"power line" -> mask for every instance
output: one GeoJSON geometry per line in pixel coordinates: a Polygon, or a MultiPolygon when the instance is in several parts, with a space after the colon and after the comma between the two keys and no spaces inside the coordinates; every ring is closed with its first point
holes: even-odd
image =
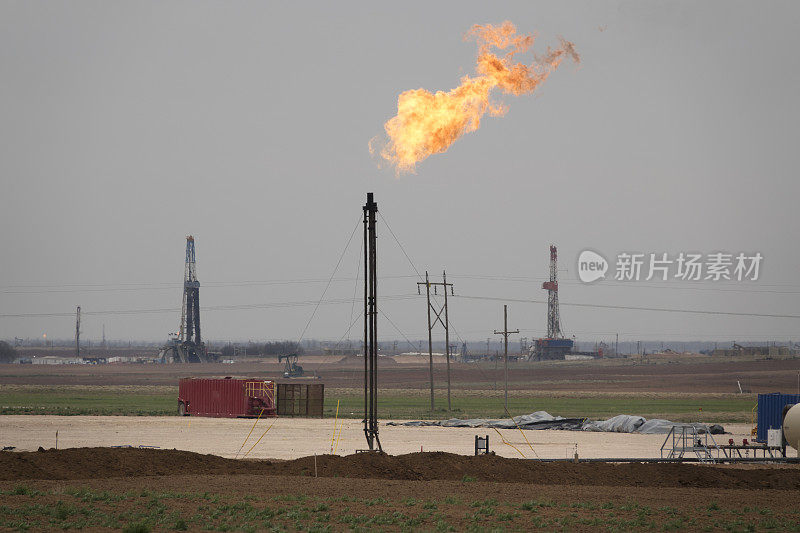
{"type": "MultiPolygon", "coordinates": [[[[590,284],[574,280],[561,280],[559,285],[577,285],[591,288],[614,287],[680,290],[687,290],[721,292],[752,293],[787,294],[800,294],[800,291],[755,289],[715,287],[701,287],[695,285],[705,280],[689,281],[676,281],[670,280],[657,284],[649,284],[632,281],[628,282],[605,280],[590,284]],[[680,283],[685,283],[693,286],[674,286],[680,283]]],[[[467,279],[487,281],[495,281],[517,283],[536,283],[549,280],[547,278],[537,277],[477,275],[451,275],[455,279],[467,279]]],[[[799,287],[795,284],[759,284],[760,287],[799,287]]],[[[719,282],[707,281],[719,286],[719,282]]]]}
{"type": "MultiPolygon", "coordinates": [[[[380,212],[379,215],[397,244],[420,280],[423,280],[422,275],[413,262],[403,246],[393,231],[383,215],[380,212]]],[[[453,324],[448,320],[448,326],[452,328],[454,333],[462,344],[464,341],[453,324]]],[[[439,305],[438,299],[435,294],[433,297],[435,303],[439,305]]]]}
{"type": "MultiPolygon", "coordinates": [[[[339,299],[294,301],[266,303],[211,306],[202,306],[201,311],[227,311],[257,309],[287,308],[322,305],[352,304],[353,299],[349,298],[337,298],[339,299]]],[[[99,316],[104,315],[126,315],[172,313],[181,312],[179,307],[171,308],[136,309],[122,310],[82,311],[83,315],[99,316]]],[[[43,313],[32,313],[0,314],[0,318],[29,318],[74,316],[74,312],[45,312],[43,313]]],[[[382,300],[407,300],[418,298],[417,294],[382,295],[382,300]]]]}
{"type": "MultiPolygon", "coordinates": [[[[590,286],[604,286],[608,285],[633,286],[665,287],[667,285],[685,284],[692,286],[684,288],[694,288],[702,284],[718,286],[723,285],[732,285],[741,283],[756,284],[761,287],[781,287],[800,288],[800,284],[790,283],[764,283],[750,280],[739,282],[735,280],[687,280],[675,279],[659,280],[658,284],[644,285],[646,284],[638,281],[621,281],[614,279],[604,279],[591,284],[587,284],[578,280],[566,280],[559,283],[565,283],[590,286]]],[[[455,274],[450,277],[461,279],[465,279],[535,283],[548,280],[550,278],[538,276],[522,276],[494,274],[455,274]]]]}
{"type": "MultiPolygon", "coordinates": [[[[149,290],[170,290],[181,287],[182,283],[166,282],[122,282],[118,283],[38,285],[34,284],[24,284],[0,286],[0,294],[42,294],[65,293],[138,291],[149,290]]],[[[686,282],[669,280],[659,284],[649,284],[637,282],[622,282],[606,280],[590,285],[578,281],[561,280],[560,285],[574,285],[595,288],[611,287],[684,290],[715,292],[782,294],[800,294],[798,290],[751,288],[729,288],[718,286],[696,286],[701,283],[713,283],[719,286],[719,282],[705,282],[701,280],[686,282]],[[680,282],[691,286],[679,286],[680,282]]],[[[227,281],[214,281],[204,282],[204,288],[265,286],[358,281],[357,278],[315,278],[227,281]]],[[[537,277],[490,275],[450,275],[453,279],[506,282],[513,283],[537,283],[548,279],[537,277]]],[[[379,276],[379,280],[418,278],[422,278],[402,245],[393,234],[398,245],[416,273],[415,275],[401,275],[379,276]]],[[[798,288],[797,284],[764,284],[758,283],[758,287],[779,287],[798,288]]]]}
{"type": "MultiPolygon", "coordinates": [[[[102,292],[157,290],[171,290],[182,287],[182,283],[122,283],[118,285],[112,284],[88,285],[71,285],[44,287],[40,289],[36,287],[30,287],[38,290],[13,290],[21,287],[6,286],[8,287],[0,291],[3,294],[41,294],[64,293],[102,292]],[[84,288],[66,288],[68,287],[86,287],[84,288]]],[[[319,283],[347,282],[358,281],[357,278],[308,278],[302,279],[266,280],[219,282],[204,282],[204,288],[238,287],[284,285],[319,283]]],[[[405,279],[417,277],[413,275],[380,276],[380,280],[395,279],[405,279]]]]}
{"type": "MultiPolygon", "coordinates": [[[[382,308],[377,309],[383,317],[391,324],[398,333],[402,336],[412,349],[416,349],[417,348],[403,332],[399,328],[387,315],[382,308]]],[[[421,357],[422,357],[422,354],[417,354],[421,357]]]]}
{"type": "Polygon", "coordinates": [[[389,225],[388,222],[383,215],[379,213],[380,218],[386,226],[392,236],[413,269],[415,271],[418,278],[422,279],[422,276],[419,271],[414,264],[410,257],[401,243],[389,225]]]}
{"type": "MultiPolygon", "coordinates": [[[[571,303],[562,302],[559,305],[578,307],[645,311],[685,313],[715,315],[740,316],[774,318],[785,318],[800,319],[800,315],[759,313],[752,313],[721,311],[699,310],[630,306],[603,304],[571,303]]],[[[475,300],[500,301],[526,303],[547,304],[547,302],[542,300],[521,299],[480,296],[455,295],[454,297],[475,300]]]]}

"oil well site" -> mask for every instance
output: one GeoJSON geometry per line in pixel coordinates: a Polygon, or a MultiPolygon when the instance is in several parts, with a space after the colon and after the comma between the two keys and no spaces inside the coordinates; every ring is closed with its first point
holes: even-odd
{"type": "MultiPolygon", "coordinates": [[[[428,351],[399,351],[395,341],[380,343],[380,310],[377,204],[371,192],[362,209],[361,314],[349,323],[363,333],[358,349],[341,341],[303,350],[301,343],[282,343],[296,350],[267,356],[215,353],[204,343],[194,237],[186,238],[182,310],[177,334],[160,347],[110,348],[106,344],[82,349],[79,308],[73,347],[19,348],[24,355],[4,368],[0,383],[4,499],[23,507],[45,500],[58,518],[44,512],[32,526],[106,527],[259,529],[263,527],[355,529],[508,528],[639,528],[672,523],[692,527],[795,526],[795,495],[800,486],[800,394],[782,393],[798,386],[800,358],[791,346],[740,346],[701,353],[667,350],[622,354],[616,345],[581,351],[562,332],[558,296],[557,247],[550,246],[549,279],[541,285],[547,295],[545,337],[509,348],[508,308],[504,307],[501,350],[477,352],[450,342],[449,304],[458,298],[444,273],[441,282],[418,281],[428,320],[428,351]],[[273,488],[269,499],[254,498],[249,492],[267,480],[273,488]],[[433,331],[438,324],[446,340],[442,352],[434,352],[433,331]],[[187,513],[194,505],[212,514],[187,513]]],[[[22,527],[7,505],[5,528],[22,527]]]]}
{"type": "Polygon", "coordinates": [[[796,139],[800,8],[792,4],[623,2],[391,3],[97,2],[0,3],[0,117],[0,179],[6,194],[0,213],[0,531],[639,531],[799,531],[800,516],[800,253],[788,239],[799,232],[796,139]]]}

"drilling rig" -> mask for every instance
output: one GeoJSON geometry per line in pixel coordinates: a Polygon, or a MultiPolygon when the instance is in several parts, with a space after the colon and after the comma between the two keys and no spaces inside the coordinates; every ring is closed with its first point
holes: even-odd
{"type": "Polygon", "coordinates": [[[160,356],[163,363],[201,363],[209,362],[206,346],[201,340],[199,294],[200,283],[197,278],[194,239],[192,235],[186,237],[186,251],[182,310],[180,327],[177,335],[172,335],[168,343],[161,349],[160,356]]]}
{"type": "Polygon", "coordinates": [[[557,249],[556,245],[550,245],[550,274],[549,281],[544,282],[541,287],[548,291],[547,334],[545,338],[535,339],[534,344],[530,349],[528,360],[543,360],[564,359],[566,354],[572,351],[574,343],[572,339],[564,338],[561,329],[558,296],[557,261],[557,249]]]}

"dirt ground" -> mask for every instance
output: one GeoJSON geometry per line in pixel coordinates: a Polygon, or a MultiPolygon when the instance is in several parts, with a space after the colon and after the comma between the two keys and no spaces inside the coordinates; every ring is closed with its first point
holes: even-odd
{"type": "Polygon", "coordinates": [[[578,485],[750,489],[800,490],[800,465],[765,466],[755,465],[734,465],[716,466],[683,464],[601,463],[544,462],[487,455],[473,456],[436,452],[419,452],[394,456],[380,453],[359,453],[346,456],[329,455],[309,456],[287,461],[265,460],[235,460],[183,451],[122,448],[87,447],[29,452],[0,452],[0,481],[40,479],[70,480],[169,475],[226,475],[257,474],[271,476],[333,477],[367,479],[436,481],[462,481],[465,476],[473,480],[498,483],[532,483],[544,485],[578,485]]]}
{"type": "MultiPolygon", "coordinates": [[[[366,446],[361,424],[357,419],[343,419],[336,439],[333,419],[278,419],[254,420],[181,417],[47,416],[0,416],[0,446],[16,446],[16,452],[0,452],[0,531],[64,529],[150,531],[157,530],[412,531],[642,530],[708,530],[721,531],[800,530],[800,466],[741,466],[539,463],[523,459],[572,457],[576,450],[581,458],[658,457],[665,436],[557,431],[530,431],[453,428],[380,426],[380,437],[389,456],[354,453],[366,446]],[[488,435],[496,457],[472,457],[475,434],[488,435]],[[157,449],[118,449],[111,446],[151,446],[157,449]]],[[[725,360],[697,357],[683,360],[568,362],[511,365],[510,396],[535,391],[569,394],[694,395],[738,392],[737,380],[753,393],[796,390],[800,359],[725,360]]],[[[252,376],[280,378],[281,367],[274,363],[251,362],[228,365],[110,365],[90,366],[0,365],[0,384],[93,385],[174,387],[181,376],[252,376]]],[[[428,384],[426,367],[407,358],[380,361],[379,386],[404,394],[423,393],[428,384]]],[[[363,368],[357,358],[309,358],[301,362],[307,370],[318,372],[327,387],[356,390],[361,386],[363,368]]],[[[453,364],[455,389],[480,395],[502,381],[502,366],[453,364]]],[[[724,424],[730,435],[716,435],[717,443],[750,438],[751,424],[724,424]]],[[[444,379],[444,365],[436,365],[436,380],[444,379]]]]}
{"type": "Polygon", "coordinates": [[[555,463],[549,464],[495,457],[467,457],[435,453],[418,453],[397,457],[363,454],[345,457],[317,456],[317,478],[312,456],[293,461],[237,461],[182,452],[157,450],[87,449],[0,454],[0,529],[173,530],[291,530],[329,531],[354,530],[518,531],[534,529],[580,531],[661,529],[736,531],[795,530],[800,527],[800,469],[796,467],[716,467],[692,465],[614,465],[555,463]]]}
{"type": "MultiPolygon", "coordinates": [[[[800,358],[742,358],[677,357],[652,357],[644,361],[636,359],[616,359],[570,362],[510,363],[509,368],[511,390],[544,391],[569,391],[675,393],[739,393],[737,381],[753,393],[782,391],[791,393],[797,389],[797,375],[800,370],[800,358]]],[[[281,380],[283,367],[272,360],[261,362],[225,364],[165,365],[123,364],[93,365],[0,365],[0,384],[127,385],[176,385],[179,378],[188,376],[203,377],[250,376],[281,380]]],[[[363,385],[363,359],[356,357],[304,357],[301,363],[311,376],[316,373],[328,388],[357,388],[363,385]]],[[[429,382],[427,359],[419,356],[379,357],[379,384],[380,388],[425,389],[429,382]]],[[[502,365],[452,363],[452,386],[459,390],[502,388],[503,376],[502,365]]],[[[438,360],[434,372],[435,381],[440,382],[445,378],[444,365],[438,360]]]]}
{"type": "MultiPolygon", "coordinates": [[[[57,431],[59,448],[104,446],[152,446],[162,449],[176,449],[231,458],[247,454],[248,458],[293,459],[309,455],[331,453],[334,425],[334,419],[262,419],[254,426],[254,420],[246,419],[154,417],[70,416],[23,415],[0,417],[0,445],[27,451],[54,447],[57,431]]],[[[474,435],[489,435],[491,450],[504,457],[531,458],[572,458],[576,448],[580,458],[658,458],[665,435],[650,435],[547,430],[533,431],[503,430],[499,432],[489,429],[387,426],[382,422],[380,426],[380,437],[386,452],[393,455],[424,451],[439,451],[467,455],[474,453],[474,435]]],[[[341,418],[333,446],[338,455],[351,454],[366,447],[361,421],[341,418]]],[[[716,436],[718,442],[725,445],[731,437],[737,442],[749,437],[750,425],[734,424],[725,427],[732,434],[716,436]]]]}

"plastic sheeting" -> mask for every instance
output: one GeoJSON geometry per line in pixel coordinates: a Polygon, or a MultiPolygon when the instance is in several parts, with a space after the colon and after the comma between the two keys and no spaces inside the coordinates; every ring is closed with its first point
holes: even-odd
{"type": "Polygon", "coordinates": [[[578,430],[582,427],[584,419],[553,416],[544,411],[538,411],[530,414],[518,416],[511,419],[501,419],[497,420],[487,419],[460,419],[456,418],[440,421],[413,421],[402,423],[389,422],[388,425],[398,425],[416,427],[430,426],[447,427],[458,427],[477,428],[481,427],[501,429],[514,429],[518,427],[522,429],[553,429],[578,430]]]}
{"type": "MultiPolygon", "coordinates": [[[[641,416],[627,415],[618,415],[607,420],[591,421],[584,418],[567,418],[551,415],[545,411],[538,411],[533,413],[508,419],[493,420],[489,419],[459,419],[455,418],[441,421],[413,421],[401,423],[390,422],[386,425],[394,425],[416,427],[428,426],[509,429],[519,428],[529,430],[557,429],[564,430],[651,434],[667,434],[675,426],[684,425],[661,419],[654,419],[648,420],[641,416]]],[[[700,434],[707,431],[714,435],[724,433],[724,427],[717,425],[708,426],[697,423],[700,434]]]]}
{"type": "MultiPolygon", "coordinates": [[[[648,420],[641,416],[625,415],[619,415],[604,421],[595,421],[585,423],[581,429],[585,431],[614,432],[648,434],[668,434],[673,427],[686,425],[683,423],[677,423],[662,419],[652,419],[648,420]]],[[[725,432],[723,427],[716,424],[712,425],[700,424],[694,424],[698,429],[698,433],[701,434],[708,432],[712,434],[722,434],[725,432]]]]}
{"type": "Polygon", "coordinates": [[[623,415],[618,415],[605,421],[594,421],[586,422],[581,429],[585,431],[610,432],[629,433],[637,432],[638,429],[648,421],[644,418],[639,416],[623,415]]]}

